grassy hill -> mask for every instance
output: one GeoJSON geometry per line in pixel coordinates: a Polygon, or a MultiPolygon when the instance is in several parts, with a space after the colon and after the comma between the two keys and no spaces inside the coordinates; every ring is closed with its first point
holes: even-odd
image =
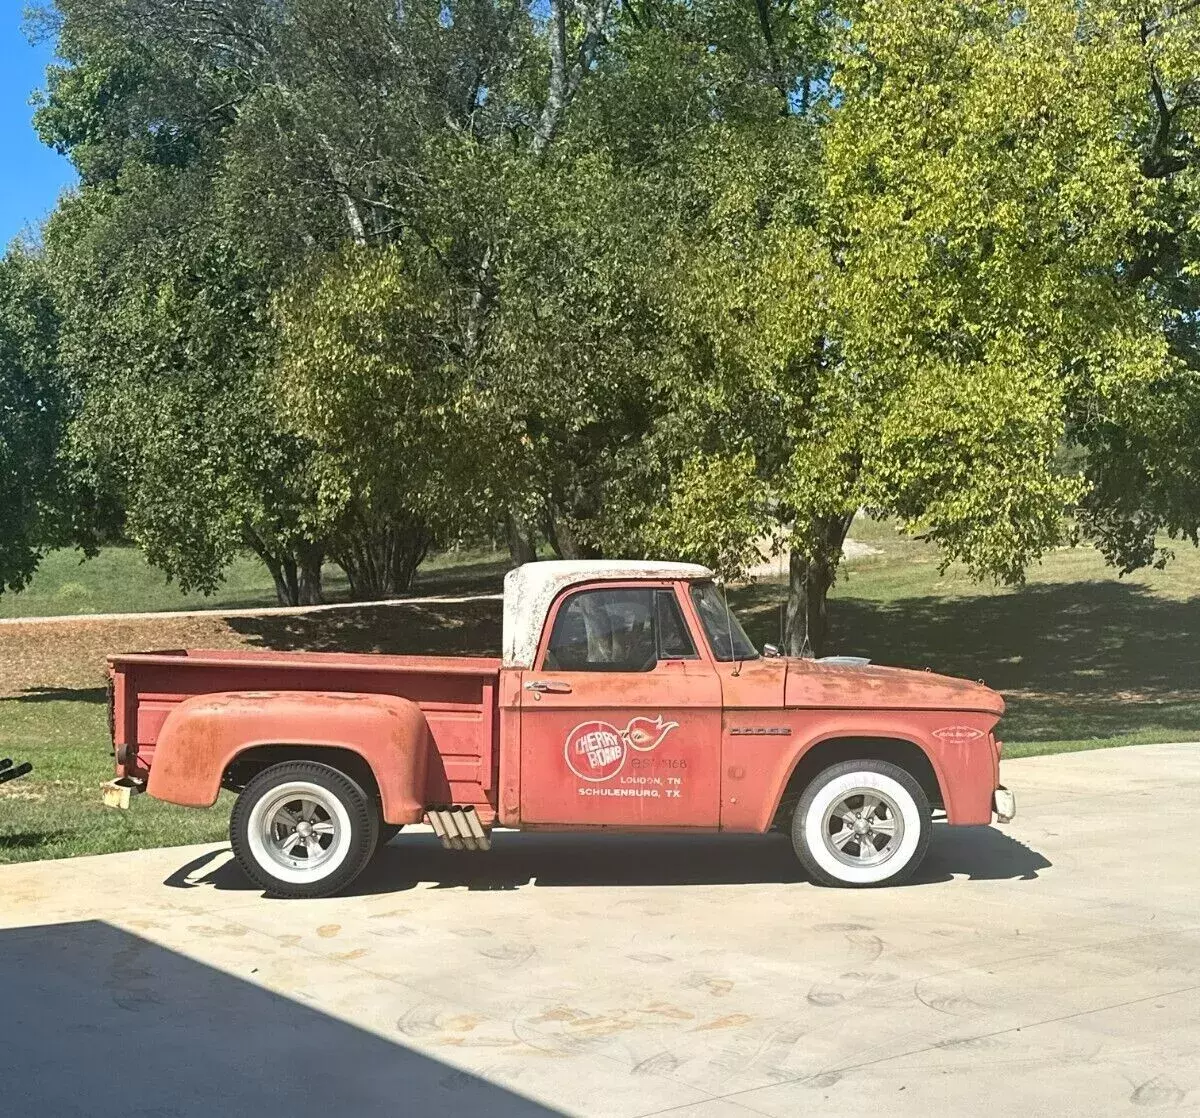
{"type": "MultiPolygon", "coordinates": [[[[199,592],[184,593],[159,570],[149,565],[138,549],[130,546],[104,547],[96,558],[83,559],[79,551],[57,550],[46,556],[28,587],[19,593],[0,593],[0,619],[85,614],[262,608],[278,605],[270,575],[262,562],[249,553],[232,562],[215,594],[207,596],[199,592]]],[[[468,588],[472,576],[498,579],[504,570],[503,556],[487,551],[465,549],[431,556],[421,568],[414,593],[435,593],[468,588]]],[[[323,570],[323,586],[328,602],[347,601],[350,586],[344,572],[330,562],[323,570]]]]}

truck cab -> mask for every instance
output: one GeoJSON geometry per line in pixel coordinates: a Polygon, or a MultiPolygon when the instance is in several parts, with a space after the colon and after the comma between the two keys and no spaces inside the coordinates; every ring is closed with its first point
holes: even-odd
{"type": "Polygon", "coordinates": [[[1012,796],[999,783],[1000,746],[992,732],[1004,709],[1001,697],[981,684],[847,658],[793,659],[760,653],[742,629],[712,571],[693,564],[621,561],[547,561],[518,567],[505,577],[501,659],[195,650],[111,657],[118,786],[192,806],[212,805],[221,786],[239,793],[230,823],[232,848],[246,872],[270,893],[317,897],[345,888],[400,826],[425,821],[453,849],[486,850],[494,827],[557,830],[787,832],[810,878],[825,885],[859,886],[898,883],[916,870],[928,845],[935,810],[954,826],[1012,818],[1012,796]]]}

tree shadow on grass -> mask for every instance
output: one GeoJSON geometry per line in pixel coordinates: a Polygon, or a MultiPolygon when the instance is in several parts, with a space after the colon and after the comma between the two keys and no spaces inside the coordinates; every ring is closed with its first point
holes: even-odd
{"type": "Polygon", "coordinates": [[[71,701],[98,704],[107,703],[108,691],[102,687],[63,688],[55,687],[36,687],[26,689],[14,695],[0,696],[0,704],[7,702],[30,703],[37,703],[63,701],[71,701]]]}
{"type": "MultiPolygon", "coordinates": [[[[525,887],[661,887],[803,883],[807,881],[787,837],[780,835],[598,835],[575,833],[496,833],[489,853],[446,851],[432,834],[420,832],[401,835],[385,847],[349,891],[353,895],[383,894],[413,889],[423,884],[476,891],[514,890],[525,887]]],[[[987,827],[951,828],[937,823],[928,857],[911,884],[928,884],[962,875],[972,880],[1031,880],[1051,864],[1045,857],[997,829],[987,827]]],[[[207,885],[220,889],[258,891],[224,850],[210,851],[181,867],[164,882],[182,890],[207,885]]]]}
{"type": "Polygon", "coordinates": [[[413,595],[456,595],[501,593],[504,576],[512,566],[505,558],[492,559],[482,559],[474,562],[421,569],[417,572],[413,587],[413,595]]]}
{"type": "Polygon", "coordinates": [[[501,641],[501,602],[497,600],[438,604],[363,605],[357,608],[304,615],[237,617],[227,619],[228,626],[253,644],[268,649],[322,651],[371,652],[397,654],[498,655],[501,641]]]}
{"type": "MultiPolygon", "coordinates": [[[[1200,599],[1173,601],[1128,581],[1032,584],[1003,593],[973,597],[922,597],[883,603],[843,596],[830,600],[831,652],[869,656],[876,663],[918,668],[984,681],[1009,697],[1009,708],[1001,727],[1005,737],[1027,741],[1112,737],[1153,729],[1167,735],[1188,735],[1200,730],[1200,599]]],[[[753,635],[761,640],[776,640],[778,587],[758,585],[741,593],[753,635]]]]}
{"type": "Polygon", "coordinates": [[[41,847],[50,847],[55,841],[70,836],[71,833],[63,830],[49,830],[38,832],[25,832],[9,834],[0,832],[0,851],[26,850],[41,847]]]}
{"type": "MultiPolygon", "coordinates": [[[[538,1118],[558,1113],[488,1080],[446,1064],[403,1044],[361,1029],[320,1011],[96,920],[0,931],[0,1050],[5,1055],[0,1077],[0,1114],[35,1116],[84,1115],[97,1118],[168,1114],[186,1118],[216,1115],[286,1114],[292,1118],[321,1118],[340,1113],[369,1118],[406,1114],[538,1118]]],[[[401,1019],[410,1007],[398,991],[395,1017],[401,1019]]]]}

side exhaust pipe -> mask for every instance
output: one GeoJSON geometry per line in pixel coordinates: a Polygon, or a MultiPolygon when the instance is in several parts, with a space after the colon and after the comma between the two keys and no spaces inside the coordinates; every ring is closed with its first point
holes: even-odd
{"type": "Polygon", "coordinates": [[[490,835],[483,826],[473,805],[451,806],[430,808],[426,814],[426,818],[445,849],[486,851],[490,849],[490,835]]]}

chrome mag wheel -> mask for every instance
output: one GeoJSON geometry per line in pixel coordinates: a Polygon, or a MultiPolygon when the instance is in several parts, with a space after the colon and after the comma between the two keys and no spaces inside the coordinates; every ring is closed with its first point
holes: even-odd
{"type": "Polygon", "coordinates": [[[877,789],[851,789],[832,802],[824,814],[822,833],[827,851],[838,861],[846,866],[863,867],[879,866],[893,856],[902,843],[904,835],[904,818],[899,806],[891,797],[877,789]]]}
{"type": "Polygon", "coordinates": [[[280,868],[294,874],[320,876],[343,860],[350,837],[345,818],[345,811],[329,791],[315,784],[297,781],[276,788],[255,806],[250,828],[251,843],[261,860],[263,855],[280,868]]]}

